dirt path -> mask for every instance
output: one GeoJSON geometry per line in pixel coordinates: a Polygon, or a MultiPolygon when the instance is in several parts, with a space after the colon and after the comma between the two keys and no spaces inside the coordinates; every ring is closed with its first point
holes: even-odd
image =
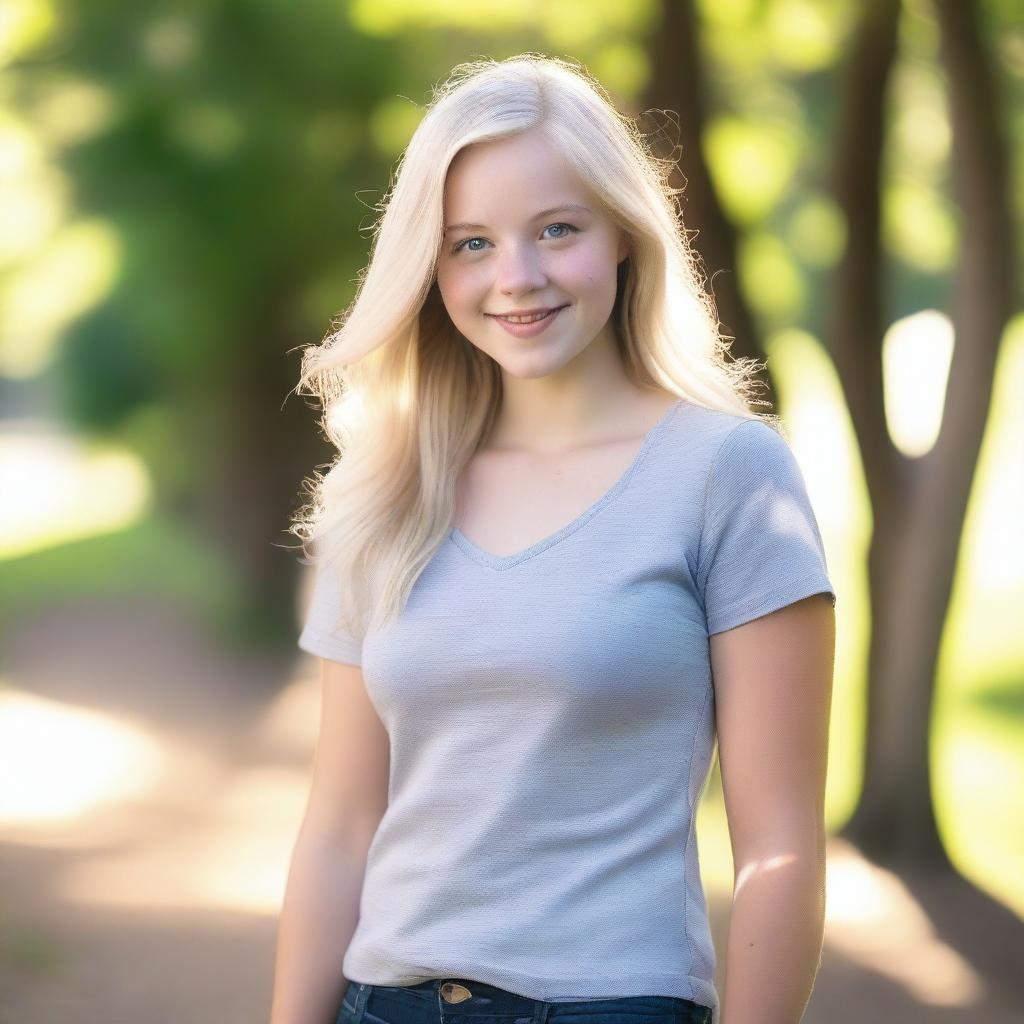
{"type": "MultiPolygon", "coordinates": [[[[7,795],[0,798],[0,876],[4,879],[0,926],[0,1024],[144,1022],[148,1024],[248,1024],[268,1021],[276,918],[290,849],[304,804],[318,715],[316,665],[300,653],[281,664],[225,657],[181,612],[141,602],[130,606],[72,606],[9,624],[0,695],[0,756],[7,795]]],[[[921,878],[908,885],[872,868],[843,843],[830,847],[829,916],[822,965],[804,1024],[1024,1024],[1024,1000],[1005,970],[1013,939],[1019,930],[987,926],[985,935],[965,921],[961,944],[954,929],[958,895],[921,878]],[[984,975],[1002,978],[1000,998],[984,975]]],[[[727,927],[728,902],[710,893],[714,933],[720,959],[727,927]]]]}

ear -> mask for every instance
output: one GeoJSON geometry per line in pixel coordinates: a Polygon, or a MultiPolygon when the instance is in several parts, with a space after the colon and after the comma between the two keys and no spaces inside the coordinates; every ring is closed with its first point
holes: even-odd
{"type": "Polygon", "coordinates": [[[617,252],[617,263],[622,263],[625,258],[630,254],[630,240],[628,235],[620,229],[619,232],[619,242],[617,252]]]}

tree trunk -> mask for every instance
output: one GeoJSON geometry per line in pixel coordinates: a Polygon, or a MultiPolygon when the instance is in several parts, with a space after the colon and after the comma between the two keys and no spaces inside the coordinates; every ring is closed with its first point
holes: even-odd
{"type": "Polygon", "coordinates": [[[221,469],[209,477],[211,491],[204,518],[238,572],[248,599],[237,625],[245,642],[280,646],[294,643],[296,623],[294,613],[297,578],[302,569],[299,538],[287,532],[293,514],[306,497],[300,489],[303,479],[332,457],[333,449],[317,440],[315,411],[308,397],[294,393],[299,371],[298,341],[287,341],[285,281],[259,302],[254,298],[256,314],[245,336],[252,341],[252,351],[237,357],[230,380],[231,394],[225,394],[219,457],[221,469]]]}
{"type": "Polygon", "coordinates": [[[894,0],[880,0],[868,9],[851,58],[835,170],[835,190],[849,226],[849,246],[836,276],[834,310],[830,338],[860,445],[875,521],[869,564],[873,627],[870,647],[864,781],[858,806],[842,833],[870,856],[891,865],[926,862],[950,866],[936,826],[929,767],[929,739],[937,661],[972,482],[989,409],[998,346],[1012,307],[1012,221],[996,91],[971,5],[959,0],[937,4],[951,100],[956,195],[964,213],[954,312],[956,340],[940,433],[933,450],[918,458],[905,458],[892,444],[885,425],[881,373],[881,347],[884,324],[878,225],[878,172],[884,121],[884,87],[894,54],[898,7],[894,0]]]}
{"type": "MultiPolygon", "coordinates": [[[[685,190],[678,198],[688,236],[694,236],[692,244],[701,257],[720,320],[728,336],[735,338],[729,354],[734,358],[765,359],[759,330],[741,291],[736,267],[736,232],[723,211],[700,145],[706,127],[706,108],[699,33],[692,0],[669,1],[663,5],[663,19],[651,42],[653,73],[644,98],[645,109],[666,108],[679,113],[679,144],[678,169],[673,171],[670,183],[677,188],[685,185],[685,190]]],[[[764,367],[758,375],[763,387],[758,400],[770,402],[772,412],[777,412],[778,397],[770,368],[764,367]]]]}

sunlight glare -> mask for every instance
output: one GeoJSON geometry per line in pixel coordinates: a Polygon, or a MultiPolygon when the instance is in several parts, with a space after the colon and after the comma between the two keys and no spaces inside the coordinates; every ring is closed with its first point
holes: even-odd
{"type": "Polygon", "coordinates": [[[151,502],[152,484],[142,460],[126,449],[88,447],[78,438],[28,423],[12,425],[0,434],[0,491],[5,497],[0,506],[0,558],[10,558],[62,542],[120,529],[142,518],[151,502]]]}
{"type": "MultiPolygon", "coordinates": [[[[1002,618],[1003,650],[1019,650],[1016,645],[1005,643],[1005,638],[1020,636],[1013,623],[1020,621],[1024,597],[1024,495],[1024,408],[1020,400],[1020,389],[1024,379],[1024,312],[1015,316],[1007,326],[999,352],[988,428],[979,458],[974,485],[975,493],[967,515],[960,564],[969,582],[973,597],[971,612],[981,618],[1002,618]]],[[[981,642],[976,628],[970,635],[981,642]]]]}
{"type": "Polygon", "coordinates": [[[70,904],[151,910],[157,908],[217,908],[262,915],[275,913],[280,909],[289,863],[309,788],[307,772],[273,768],[255,768],[242,771],[213,788],[205,816],[187,828],[180,827],[151,836],[107,857],[95,856],[75,866],[65,876],[59,897],[70,904]]]}
{"type": "Polygon", "coordinates": [[[799,156],[799,134],[794,127],[780,122],[756,123],[729,113],[712,117],[705,132],[707,159],[723,203],[734,218],[746,225],[753,225],[768,215],[792,185],[799,156]]]}
{"type": "Polygon", "coordinates": [[[58,23],[58,16],[52,0],[5,0],[4,4],[0,5],[0,66],[14,60],[21,54],[40,44],[53,33],[58,23]]]}
{"type": "Polygon", "coordinates": [[[842,956],[901,985],[914,1000],[930,1007],[965,1007],[983,998],[985,983],[966,959],[939,938],[925,913],[897,876],[868,862],[849,844],[833,836],[830,840],[826,889],[827,916],[825,942],[842,956]]]}
{"type": "Polygon", "coordinates": [[[11,271],[5,293],[5,302],[0,308],[0,374],[19,379],[26,379],[42,374],[54,362],[63,333],[72,321],[99,304],[110,294],[120,270],[122,255],[120,238],[111,225],[99,219],[69,221],[54,234],[47,245],[11,271]]]}
{"type": "Polygon", "coordinates": [[[140,795],[150,788],[161,764],[156,747],[142,732],[105,714],[76,707],[11,688],[0,691],[0,773],[6,781],[0,789],[0,826],[52,825],[81,817],[102,802],[140,795]]]}
{"type": "Polygon", "coordinates": [[[925,454],[934,444],[940,428],[954,343],[953,325],[947,315],[934,310],[925,310],[894,322],[885,335],[883,345],[884,404],[889,431],[895,446],[907,456],[915,457],[925,454]]]}

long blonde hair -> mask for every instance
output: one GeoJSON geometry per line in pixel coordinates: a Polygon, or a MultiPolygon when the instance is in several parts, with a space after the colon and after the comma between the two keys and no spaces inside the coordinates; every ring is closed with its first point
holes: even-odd
{"type": "Polygon", "coordinates": [[[720,334],[716,311],[673,197],[680,191],[667,184],[672,160],[654,156],[634,121],[618,111],[601,85],[581,65],[529,52],[505,60],[481,59],[458,65],[440,85],[399,161],[391,190],[380,206],[369,264],[360,276],[356,297],[321,344],[304,348],[298,391],[320,397],[323,430],[339,453],[326,472],[306,482],[310,496],[291,527],[310,557],[327,561],[335,572],[345,628],[357,637],[399,614],[413,585],[453,526],[456,478],[494,427],[503,394],[498,363],[464,339],[449,319],[436,286],[437,259],[442,241],[444,180],[452,160],[464,147],[537,129],[546,131],[610,217],[630,236],[630,256],[621,264],[613,319],[626,375],[637,386],[670,392],[709,408],[776,423],[777,416],[754,412],[757,361],[726,359],[730,340],[720,334]]]}

